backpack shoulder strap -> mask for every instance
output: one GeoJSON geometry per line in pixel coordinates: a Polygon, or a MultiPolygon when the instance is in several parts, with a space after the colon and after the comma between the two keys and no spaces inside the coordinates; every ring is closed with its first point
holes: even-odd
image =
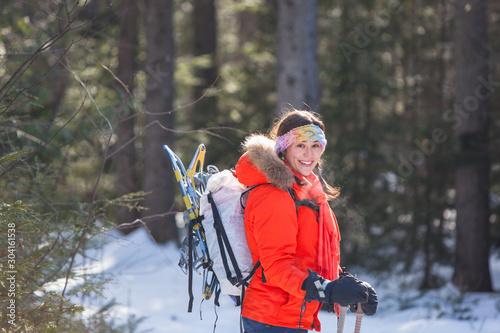
{"type": "Polygon", "coordinates": [[[240,196],[240,204],[243,209],[245,209],[245,205],[243,204],[243,200],[244,196],[248,194],[249,192],[257,187],[261,186],[262,185],[271,185],[271,183],[260,183],[262,184],[257,184],[249,187],[242,192],[240,196]]]}
{"type": "MultiPolygon", "coordinates": [[[[240,204],[243,209],[245,209],[245,205],[243,203],[243,197],[249,193],[252,190],[262,185],[273,185],[270,183],[260,183],[262,184],[257,184],[249,187],[244,191],[242,193],[240,197],[240,204]]],[[[287,191],[295,202],[297,202],[295,192],[292,187],[288,188],[287,187],[287,191]]]]}

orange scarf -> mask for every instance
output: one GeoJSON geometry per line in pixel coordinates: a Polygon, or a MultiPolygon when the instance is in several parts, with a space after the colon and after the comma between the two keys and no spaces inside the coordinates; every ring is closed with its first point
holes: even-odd
{"type": "Polygon", "coordinates": [[[329,280],[333,280],[339,277],[340,251],[340,234],[336,218],[327,201],[327,197],[323,189],[319,178],[313,173],[307,176],[303,176],[291,168],[292,172],[302,183],[303,186],[294,183],[294,189],[299,192],[306,193],[308,198],[315,200],[319,207],[318,221],[319,225],[318,248],[318,273],[323,277],[329,280]]]}

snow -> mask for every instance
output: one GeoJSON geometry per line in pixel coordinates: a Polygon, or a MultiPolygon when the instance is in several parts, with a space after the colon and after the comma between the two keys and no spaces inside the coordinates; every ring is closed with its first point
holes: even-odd
{"type": "MultiPolygon", "coordinates": [[[[108,314],[117,323],[125,323],[130,317],[145,318],[138,326],[138,332],[174,332],[183,333],[212,332],[216,318],[216,331],[221,333],[240,332],[240,311],[227,296],[221,295],[221,307],[215,308],[212,299],[201,302],[201,276],[195,274],[193,283],[194,303],[192,313],[188,313],[187,277],[177,265],[179,257],[177,246],[172,243],[161,245],[155,244],[144,229],[138,229],[126,237],[114,230],[103,236],[105,243],[100,249],[87,251],[87,258],[80,263],[82,272],[100,272],[104,277],[112,279],[103,294],[105,298],[84,298],[74,299],[75,302],[85,306],[84,316],[90,316],[101,307],[114,299],[116,304],[108,314]]],[[[412,277],[388,278],[377,278],[358,273],[358,277],[371,283],[379,294],[379,310],[373,317],[363,316],[361,332],[382,333],[394,332],[409,333],[467,333],[471,332],[500,333],[500,259],[496,256],[492,256],[490,265],[493,282],[496,293],[461,293],[451,284],[425,294],[412,287],[400,289],[401,281],[407,278],[410,282],[412,277]]],[[[331,313],[321,311],[320,316],[323,332],[336,332],[336,317],[331,313]]],[[[355,315],[348,312],[344,332],[354,332],[355,315]]]]}

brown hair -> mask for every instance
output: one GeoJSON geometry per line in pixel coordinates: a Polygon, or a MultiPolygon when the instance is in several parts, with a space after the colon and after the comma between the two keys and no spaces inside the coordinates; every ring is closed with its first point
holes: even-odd
{"type": "MultiPolygon", "coordinates": [[[[276,119],[269,132],[269,136],[274,140],[278,137],[297,127],[313,124],[319,127],[325,132],[325,126],[319,114],[310,111],[298,110],[291,110],[291,111],[284,113],[280,118],[276,119]]],[[[326,182],[322,176],[322,168],[323,160],[321,159],[313,171],[318,177],[329,200],[336,198],[340,195],[339,189],[333,187],[326,182]]],[[[278,155],[282,158],[282,152],[278,155]]]]}
{"type": "Polygon", "coordinates": [[[293,110],[289,112],[282,115],[282,117],[277,119],[272,127],[270,131],[271,138],[274,139],[286,133],[292,129],[298,127],[313,124],[321,128],[324,133],[325,128],[323,123],[319,115],[309,111],[293,110]]]}

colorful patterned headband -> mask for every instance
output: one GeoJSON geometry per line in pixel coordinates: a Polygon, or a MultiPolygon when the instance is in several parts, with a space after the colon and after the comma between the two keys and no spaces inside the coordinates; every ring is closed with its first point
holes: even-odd
{"type": "Polygon", "coordinates": [[[327,141],[323,131],[316,125],[311,124],[303,126],[297,127],[292,129],[286,133],[276,138],[274,150],[278,154],[286,150],[290,146],[294,143],[298,141],[318,141],[324,151],[327,141]]]}

